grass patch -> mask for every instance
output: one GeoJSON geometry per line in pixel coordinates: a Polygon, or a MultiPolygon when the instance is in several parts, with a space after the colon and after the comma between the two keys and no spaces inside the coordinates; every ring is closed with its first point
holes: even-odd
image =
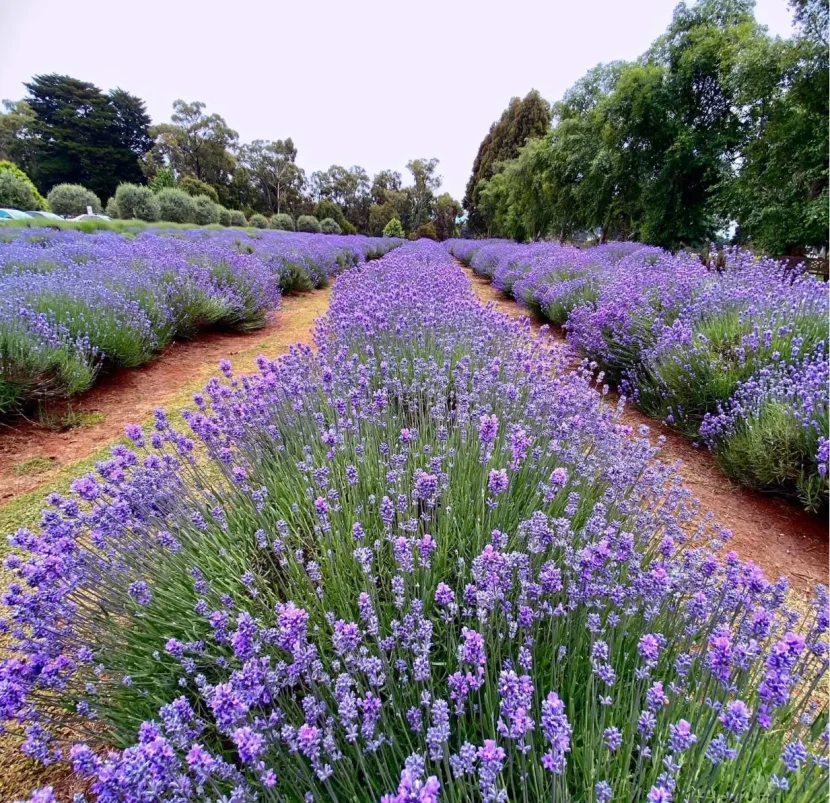
{"type": "Polygon", "coordinates": [[[56,463],[55,458],[36,456],[20,462],[14,465],[12,472],[15,476],[28,476],[40,474],[50,470],[56,463]]]}
{"type": "Polygon", "coordinates": [[[40,426],[46,429],[59,432],[93,426],[106,421],[106,415],[98,411],[91,411],[75,410],[70,407],[58,412],[42,406],[39,412],[37,419],[40,426]]]}

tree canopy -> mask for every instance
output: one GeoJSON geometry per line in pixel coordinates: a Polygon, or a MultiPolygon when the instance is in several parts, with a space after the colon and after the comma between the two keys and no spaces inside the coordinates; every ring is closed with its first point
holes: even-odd
{"type": "Polygon", "coordinates": [[[792,6],[798,31],[789,41],[772,38],[754,19],[752,0],[702,0],[694,4],[679,3],[667,30],[637,62],[601,64],[593,68],[553,105],[553,127],[524,140],[507,134],[518,117],[519,103],[516,98],[486,136],[475,159],[465,201],[473,231],[525,240],[546,236],[567,238],[578,232],[598,234],[601,238],[636,239],[670,248],[702,245],[713,239],[731,236],[775,254],[796,254],[826,246],[828,221],[828,75],[827,0],[794,0],[792,6]]]}

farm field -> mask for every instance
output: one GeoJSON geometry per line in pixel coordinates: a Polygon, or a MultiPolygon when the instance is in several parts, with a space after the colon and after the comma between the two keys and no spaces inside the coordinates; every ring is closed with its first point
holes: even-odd
{"type": "Polygon", "coordinates": [[[503,293],[565,329],[568,340],[580,355],[600,365],[614,387],[619,387],[640,409],[713,451],[720,468],[742,485],[795,496],[810,510],[826,508],[828,493],[828,385],[827,324],[830,307],[825,282],[794,268],[735,249],[718,253],[709,264],[685,251],[674,254],[635,243],[613,244],[585,250],[547,243],[523,245],[507,242],[454,241],[448,248],[503,293]]]}
{"type": "MultiPolygon", "coordinates": [[[[743,491],[700,493],[718,480],[713,466],[703,478],[668,463],[692,451],[672,432],[662,453],[638,427],[651,419],[620,407],[593,370],[575,365],[571,348],[545,334],[455,263],[445,247],[421,240],[368,262],[359,254],[335,281],[326,315],[314,326],[313,345],[288,351],[279,326],[298,340],[329,298],[315,293],[284,301],[273,336],[240,348],[241,365],[223,364],[181,418],[160,412],[73,482],[70,493],[50,498],[51,512],[12,538],[6,638],[14,648],[0,668],[0,714],[26,730],[25,752],[47,763],[68,751],[78,788],[98,800],[269,800],[580,800],[587,788],[599,799],[696,800],[704,789],[715,799],[779,800],[786,785],[798,800],[818,799],[827,782],[822,707],[815,692],[826,683],[827,592],[813,587],[828,559],[817,518],[788,503],[743,491]],[[764,548],[764,539],[805,525],[807,541],[764,548]],[[752,561],[792,576],[792,582],[765,575],[752,561]]],[[[155,401],[167,409],[184,403],[183,387],[155,401]]],[[[168,370],[163,357],[135,373],[168,370]]],[[[142,421],[152,403],[148,397],[133,408],[142,421]]],[[[199,381],[204,366],[177,381],[199,381]]]]}

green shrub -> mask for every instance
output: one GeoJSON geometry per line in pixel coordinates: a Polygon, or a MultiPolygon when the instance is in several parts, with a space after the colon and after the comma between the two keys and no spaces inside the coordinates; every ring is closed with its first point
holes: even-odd
{"type": "Polygon", "coordinates": [[[357,228],[351,223],[347,220],[344,220],[343,224],[341,224],[342,233],[348,235],[356,235],[358,232],[357,228]]]}
{"type": "Polygon", "coordinates": [[[205,182],[193,177],[185,176],[178,183],[178,187],[193,197],[206,196],[215,203],[219,202],[218,194],[215,188],[205,182]]]}
{"type": "Polygon", "coordinates": [[[438,241],[437,233],[433,222],[429,222],[418,227],[415,231],[410,234],[410,239],[415,240],[424,238],[438,241]]]}
{"type": "Polygon", "coordinates": [[[311,215],[301,215],[297,221],[297,231],[313,233],[321,233],[321,228],[320,223],[316,217],[311,215]]]}
{"type": "Polygon", "coordinates": [[[196,212],[195,222],[201,225],[219,224],[220,220],[219,205],[206,196],[202,195],[194,197],[196,212]]]}
{"type": "Polygon", "coordinates": [[[104,208],[104,214],[113,219],[118,219],[120,215],[117,203],[115,196],[112,196],[107,202],[104,208]]]}
{"type": "Polygon", "coordinates": [[[263,229],[268,228],[269,223],[267,218],[263,215],[259,214],[254,214],[250,216],[248,221],[248,225],[259,229],[263,229]]]}
{"type": "Polygon", "coordinates": [[[48,195],[47,200],[52,211],[57,214],[66,217],[74,217],[87,213],[87,207],[91,207],[94,214],[101,214],[102,208],[100,200],[96,194],[80,185],[74,184],[61,184],[52,188],[48,195]]]}
{"type": "Polygon", "coordinates": [[[243,212],[238,210],[231,210],[230,215],[230,225],[235,226],[244,227],[248,225],[248,222],[243,212]]]}
{"type": "Polygon", "coordinates": [[[17,208],[23,211],[36,210],[48,210],[48,205],[46,201],[37,190],[34,184],[25,173],[12,162],[0,159],[0,207],[17,208]],[[14,200],[21,200],[26,203],[20,204],[12,202],[14,200]]]}
{"type": "Polygon", "coordinates": [[[118,212],[118,217],[125,219],[134,219],[152,222],[159,220],[160,212],[159,203],[156,196],[149,187],[126,183],[118,185],[115,196],[115,202],[118,212]]]}
{"type": "Polygon", "coordinates": [[[225,207],[221,205],[218,206],[219,216],[219,222],[221,226],[227,227],[232,225],[231,220],[231,211],[225,207]]]}
{"type": "Polygon", "coordinates": [[[171,188],[176,186],[176,181],[173,173],[171,169],[167,167],[160,168],[148,183],[148,185],[152,191],[157,193],[166,188],[171,188]]]}
{"type": "Polygon", "coordinates": [[[392,218],[385,226],[382,233],[383,237],[389,237],[404,238],[404,231],[401,223],[398,218],[392,218]]]}
{"type": "Polygon", "coordinates": [[[28,184],[10,171],[0,171],[0,207],[18,209],[24,211],[36,209],[36,198],[28,184]]]}
{"type": "Polygon", "coordinates": [[[278,230],[294,231],[294,223],[293,219],[289,214],[283,213],[280,213],[273,215],[270,221],[270,228],[278,230]]]}
{"type": "Polygon", "coordinates": [[[320,223],[320,230],[326,234],[339,234],[343,231],[335,220],[331,218],[325,218],[320,223]]]}
{"type": "Polygon", "coordinates": [[[314,208],[314,216],[321,221],[327,218],[333,219],[340,226],[341,230],[345,228],[346,220],[343,211],[339,205],[327,199],[321,199],[314,208]]]}
{"type": "Polygon", "coordinates": [[[158,192],[157,199],[159,206],[161,220],[166,222],[185,223],[196,223],[196,206],[193,198],[181,189],[175,188],[167,188],[158,192]]]}

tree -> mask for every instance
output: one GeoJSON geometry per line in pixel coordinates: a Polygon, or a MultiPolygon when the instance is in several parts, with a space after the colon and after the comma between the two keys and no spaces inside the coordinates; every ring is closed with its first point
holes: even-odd
{"type": "Polygon", "coordinates": [[[178,180],[188,175],[215,187],[221,201],[226,199],[236,166],[236,160],[232,152],[236,147],[238,135],[219,114],[205,114],[205,104],[199,101],[188,103],[180,99],[174,102],[171,123],[154,126],[151,130],[155,143],[145,158],[147,169],[152,173],[165,164],[170,167],[178,180]]]}
{"type": "Polygon", "coordinates": [[[112,195],[119,182],[142,180],[137,161],[147,140],[150,121],[141,100],[122,90],[115,90],[107,96],[93,84],[62,75],[51,74],[34,77],[26,86],[29,96],[25,99],[34,116],[30,128],[34,141],[35,183],[44,191],[57,183],[80,183],[104,197],[112,195]]]}
{"type": "Polygon", "coordinates": [[[0,160],[7,160],[17,165],[28,174],[33,174],[35,167],[35,148],[36,142],[34,137],[33,128],[37,118],[28,103],[24,100],[18,101],[2,100],[3,111],[0,115],[0,160]]]}
{"type": "Polygon", "coordinates": [[[791,3],[797,29],[796,36],[788,42],[774,42],[745,55],[741,76],[742,100],[751,111],[741,167],[728,189],[724,205],[728,211],[734,211],[741,237],[774,254],[802,255],[808,248],[819,249],[828,245],[828,144],[827,136],[828,106],[828,0],[795,0],[791,3]]]}
{"type": "Polygon", "coordinates": [[[382,232],[382,237],[390,237],[403,238],[405,235],[401,222],[396,218],[392,218],[385,226],[382,232]]]}
{"type": "Polygon", "coordinates": [[[408,189],[410,212],[410,229],[415,229],[425,224],[432,216],[434,201],[434,191],[441,187],[442,179],[436,172],[440,160],[433,158],[429,159],[417,159],[407,162],[407,168],[413,175],[413,186],[408,189]]]}
{"type": "Polygon", "coordinates": [[[0,207],[16,208],[22,211],[43,210],[48,210],[48,204],[45,198],[41,196],[31,179],[15,164],[7,160],[0,160],[0,180],[2,180],[3,188],[0,192],[0,207]]]}
{"type": "Polygon", "coordinates": [[[304,172],[296,165],[297,150],[291,138],[272,142],[265,140],[256,140],[240,149],[240,161],[246,168],[252,182],[259,192],[263,209],[279,213],[285,208],[293,208],[305,182],[304,172]]]}
{"type": "Polygon", "coordinates": [[[376,205],[382,205],[389,200],[388,195],[390,191],[395,192],[400,191],[402,187],[402,178],[400,172],[389,170],[382,170],[375,175],[372,182],[371,191],[372,202],[376,205]]]}
{"type": "Polygon", "coordinates": [[[444,193],[437,198],[435,205],[435,213],[433,222],[436,233],[438,239],[443,241],[454,236],[456,229],[456,219],[461,215],[463,210],[461,204],[457,201],[448,193],[444,193]]]}
{"type": "Polygon", "coordinates": [[[178,183],[178,187],[193,197],[202,196],[206,196],[216,203],[219,201],[218,194],[215,188],[203,181],[191,176],[184,176],[178,183]]]}
{"type": "Polygon", "coordinates": [[[463,202],[463,206],[468,212],[468,224],[474,232],[485,233],[488,224],[482,219],[478,207],[481,182],[489,180],[496,173],[496,164],[516,158],[521,147],[530,139],[543,136],[550,129],[550,110],[549,105],[536,90],[531,90],[524,99],[514,97],[497,122],[493,124],[481,144],[475,159],[463,202]]]}
{"type": "Polygon", "coordinates": [[[369,176],[361,166],[353,166],[348,169],[338,165],[332,165],[328,170],[312,172],[309,186],[311,198],[317,202],[324,200],[332,201],[340,207],[346,220],[360,232],[367,232],[369,223],[369,209],[371,202],[369,176]]]}

